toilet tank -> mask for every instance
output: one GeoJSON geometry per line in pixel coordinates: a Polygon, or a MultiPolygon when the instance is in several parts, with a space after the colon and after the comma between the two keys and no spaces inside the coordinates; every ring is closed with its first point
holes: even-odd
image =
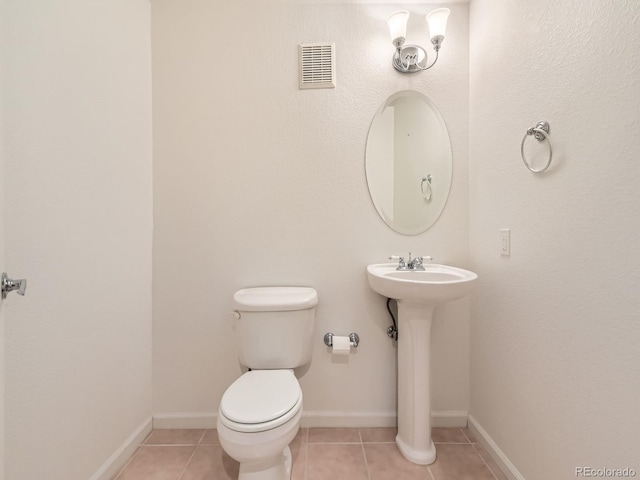
{"type": "Polygon", "coordinates": [[[308,287],[258,287],[239,290],[234,295],[235,334],[238,345],[238,354],[241,364],[252,369],[282,369],[295,368],[311,361],[312,337],[314,329],[315,313],[318,297],[315,289],[308,287]]]}

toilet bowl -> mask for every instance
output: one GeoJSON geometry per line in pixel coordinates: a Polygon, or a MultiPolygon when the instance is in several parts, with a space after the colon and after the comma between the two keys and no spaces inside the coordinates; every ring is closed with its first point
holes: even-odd
{"type": "Polygon", "coordinates": [[[240,362],[250,369],[229,386],[223,395],[218,410],[217,431],[221,446],[228,455],[240,463],[238,480],[289,480],[291,475],[292,459],[289,443],[293,440],[299,429],[303,410],[302,391],[293,369],[309,362],[311,358],[311,342],[317,302],[317,291],[308,287],[256,287],[240,290],[233,296],[237,310],[232,312],[240,362]]]}
{"type": "Polygon", "coordinates": [[[291,453],[288,446],[298,432],[302,415],[302,393],[298,382],[291,370],[258,370],[245,373],[229,387],[223,396],[218,412],[217,429],[221,445],[228,455],[240,463],[239,480],[288,480],[291,475],[291,453]]]}

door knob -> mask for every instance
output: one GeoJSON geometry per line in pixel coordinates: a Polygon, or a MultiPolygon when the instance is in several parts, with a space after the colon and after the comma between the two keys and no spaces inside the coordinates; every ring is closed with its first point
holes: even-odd
{"type": "Polygon", "coordinates": [[[26,279],[15,280],[9,279],[6,273],[2,273],[1,282],[1,293],[2,299],[5,299],[8,293],[12,291],[17,291],[18,294],[24,296],[25,294],[27,283],[26,279]]]}

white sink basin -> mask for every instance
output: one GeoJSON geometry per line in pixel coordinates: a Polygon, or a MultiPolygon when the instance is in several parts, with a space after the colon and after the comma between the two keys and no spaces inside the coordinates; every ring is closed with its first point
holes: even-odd
{"type": "Polygon", "coordinates": [[[370,287],[380,295],[397,300],[398,312],[398,384],[398,403],[397,410],[398,432],[395,442],[403,456],[413,463],[424,465],[432,464],[436,459],[436,449],[431,437],[430,378],[430,364],[431,326],[435,307],[448,301],[460,298],[471,292],[473,284],[478,277],[473,272],[455,267],[438,264],[424,264],[425,271],[397,270],[397,263],[371,264],[367,268],[367,276],[370,287]]]}
{"type": "Polygon", "coordinates": [[[471,292],[473,282],[479,277],[473,272],[452,266],[437,264],[424,264],[425,271],[403,270],[396,270],[398,263],[385,263],[383,264],[372,264],[367,267],[367,274],[370,287],[377,293],[390,298],[435,306],[448,301],[460,298],[471,292]]]}

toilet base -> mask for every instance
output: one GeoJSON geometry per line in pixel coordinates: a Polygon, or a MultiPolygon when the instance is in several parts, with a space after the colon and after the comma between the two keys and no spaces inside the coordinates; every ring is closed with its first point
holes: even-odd
{"type": "Polygon", "coordinates": [[[290,448],[287,446],[280,455],[258,462],[246,462],[240,463],[239,475],[238,480],[290,480],[292,467],[292,456],[290,448]]]}

